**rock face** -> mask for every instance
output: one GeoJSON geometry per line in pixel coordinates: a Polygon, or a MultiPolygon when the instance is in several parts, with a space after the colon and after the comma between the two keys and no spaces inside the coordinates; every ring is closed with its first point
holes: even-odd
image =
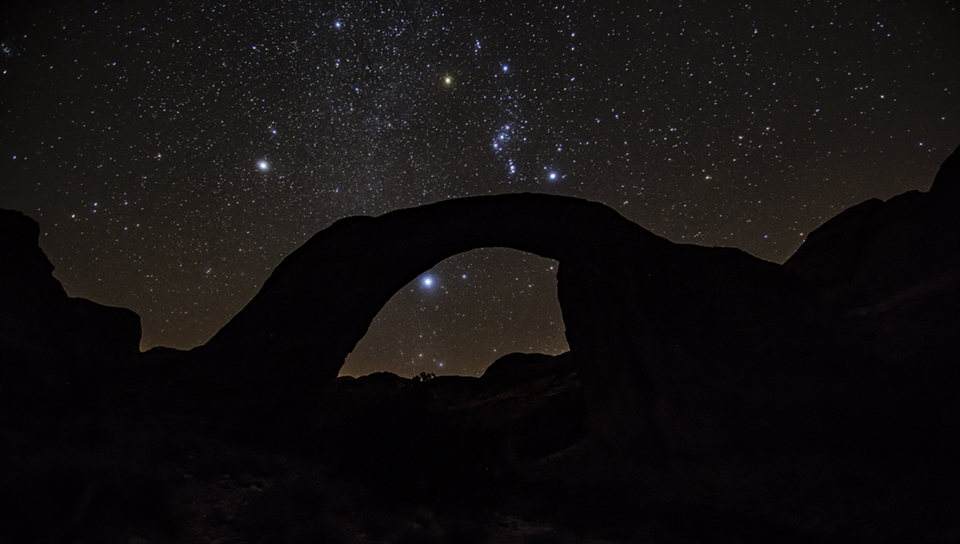
{"type": "Polygon", "coordinates": [[[803,403],[805,382],[796,378],[801,358],[810,367],[803,372],[830,375],[830,357],[812,357],[830,336],[804,289],[778,266],[736,250],[676,245],[658,237],[602,205],[578,199],[548,195],[518,194],[460,199],[376,216],[344,219],[320,233],[284,260],[252,301],[206,345],[190,354],[208,362],[210,384],[232,380],[230,395],[248,401],[310,396],[332,380],[383,305],[403,286],[445,258],[479,247],[508,247],[559,260],[558,293],[568,341],[586,399],[592,438],[615,449],[642,449],[652,456],[669,452],[708,453],[727,448],[733,435],[750,431],[732,427],[759,424],[752,415],[793,412],[803,403]],[[731,422],[733,406],[739,423],[731,422]]]}
{"type": "Polygon", "coordinates": [[[960,151],[959,147],[943,164],[929,192],[910,191],[884,202],[874,199],[849,208],[814,231],[783,267],[814,289],[825,306],[851,323],[857,333],[885,360],[894,362],[955,353],[960,344],[956,339],[960,320],[956,310],[960,301],[960,203],[960,151]]]}
{"type": "Polygon", "coordinates": [[[28,375],[46,382],[70,380],[90,365],[100,366],[108,365],[139,354],[140,320],[138,314],[126,309],[103,306],[85,299],[69,298],[59,282],[52,276],[53,266],[39,247],[39,226],[35,221],[19,212],[0,209],[0,350],[4,355],[5,372],[23,376],[28,375]]]}

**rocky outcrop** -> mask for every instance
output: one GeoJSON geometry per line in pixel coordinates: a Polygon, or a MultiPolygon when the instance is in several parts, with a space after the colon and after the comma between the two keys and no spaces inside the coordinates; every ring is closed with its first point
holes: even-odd
{"type": "Polygon", "coordinates": [[[104,306],[85,299],[68,297],[62,286],[52,275],[54,268],[39,246],[39,224],[17,211],[0,210],[0,350],[3,354],[4,372],[15,376],[38,379],[44,382],[65,382],[78,377],[90,366],[107,366],[139,354],[140,330],[140,317],[130,310],[104,306]]]}
{"type": "Polygon", "coordinates": [[[500,357],[489,366],[480,378],[484,383],[501,385],[505,386],[531,382],[542,376],[555,374],[567,371],[575,371],[573,360],[569,352],[556,356],[541,354],[513,353],[500,357]]]}
{"type": "Polygon", "coordinates": [[[919,356],[946,355],[960,349],[960,341],[953,341],[960,329],[960,318],[955,310],[960,302],[960,196],[960,151],[959,147],[943,164],[929,192],[910,191],[885,201],[873,199],[846,210],[811,233],[805,242],[783,266],[812,288],[824,305],[837,315],[846,318],[858,333],[884,359],[891,362],[912,360],[919,356]]]}
{"type": "Polygon", "coordinates": [[[957,148],[942,164],[935,177],[934,182],[929,192],[937,197],[952,198],[957,198],[960,194],[960,147],[957,148]]]}
{"type": "Polygon", "coordinates": [[[390,373],[377,373],[357,378],[340,376],[325,389],[314,423],[328,450],[337,450],[337,458],[357,458],[369,455],[371,451],[392,451],[413,447],[421,448],[417,456],[430,457],[434,444],[415,428],[427,421],[438,428],[454,430],[459,442],[484,451],[485,462],[517,464],[537,460],[570,447],[584,438],[586,419],[580,384],[569,352],[557,356],[515,353],[499,358],[482,377],[446,376],[424,379],[405,379],[390,373]],[[391,439],[395,443],[376,443],[370,436],[375,433],[391,439]],[[415,434],[425,444],[419,445],[404,444],[415,434]]]}
{"type": "Polygon", "coordinates": [[[792,413],[809,400],[810,380],[797,379],[798,371],[830,380],[833,359],[822,352],[831,335],[803,289],[777,266],[736,250],[676,245],[656,236],[603,205],[578,199],[546,195],[516,194],[459,199],[371,217],[348,218],[322,231],[283,261],[251,302],[206,345],[191,352],[210,372],[205,381],[248,406],[260,400],[269,405],[315,396],[331,381],[383,305],[404,285],[448,256],[479,247],[508,247],[559,260],[558,295],[572,357],[583,386],[593,440],[614,449],[645,450],[648,456],[670,452],[709,453],[729,448],[733,436],[757,422],[749,415],[792,413]]]}

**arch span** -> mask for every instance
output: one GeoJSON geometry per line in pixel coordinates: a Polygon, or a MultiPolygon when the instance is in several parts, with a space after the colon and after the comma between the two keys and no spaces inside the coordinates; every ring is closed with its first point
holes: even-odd
{"type": "Polygon", "coordinates": [[[781,314],[785,304],[796,304],[779,267],[735,250],[676,245],[656,236],[606,206],[574,198],[537,194],[515,194],[457,199],[371,217],[354,217],[341,220],[313,237],[280,264],[253,300],[200,351],[209,359],[226,362],[254,397],[272,389],[278,394],[307,395],[333,380],[379,310],[400,288],[447,257],[482,246],[514,248],[559,261],[557,294],[566,328],[566,336],[583,385],[592,436],[602,442],[660,444],[669,448],[714,447],[723,440],[724,426],[705,414],[735,387],[723,362],[737,359],[736,347],[758,331],[783,330],[771,316],[781,314]],[[729,335],[718,343],[717,334],[729,335]]]}

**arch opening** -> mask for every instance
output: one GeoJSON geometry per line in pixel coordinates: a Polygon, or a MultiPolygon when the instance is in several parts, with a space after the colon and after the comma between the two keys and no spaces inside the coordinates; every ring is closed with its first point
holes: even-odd
{"type": "Polygon", "coordinates": [[[479,376],[499,357],[515,352],[557,355],[569,350],[557,292],[557,261],[522,251],[504,248],[482,248],[465,252],[443,260],[405,285],[380,310],[364,336],[345,360],[339,375],[356,377],[382,371],[409,378],[425,372],[441,375],[479,376]]]}

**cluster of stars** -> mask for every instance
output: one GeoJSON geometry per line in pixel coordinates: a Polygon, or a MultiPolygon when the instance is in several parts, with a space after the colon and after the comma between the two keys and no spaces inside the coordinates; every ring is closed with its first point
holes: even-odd
{"type": "MultiPolygon", "coordinates": [[[[765,260],[783,261],[825,220],[861,200],[927,188],[939,164],[958,143],[960,18],[956,4],[945,0],[917,3],[667,1],[565,4],[503,0],[448,5],[401,0],[324,2],[258,1],[219,4],[86,2],[26,5],[8,14],[0,41],[0,206],[24,211],[42,223],[41,243],[69,294],[136,310],[143,320],[143,349],[158,345],[188,348],[204,343],[249,301],[279,262],[308,238],[342,216],[370,215],[462,196],[528,191],[561,194],[604,202],[657,234],[677,242],[739,247],[765,260]]],[[[496,356],[515,350],[555,353],[566,349],[550,265],[516,252],[491,257],[484,249],[440,264],[391,301],[347,364],[351,372],[387,370],[410,376],[443,362],[445,372],[479,374],[496,356]]]]}

